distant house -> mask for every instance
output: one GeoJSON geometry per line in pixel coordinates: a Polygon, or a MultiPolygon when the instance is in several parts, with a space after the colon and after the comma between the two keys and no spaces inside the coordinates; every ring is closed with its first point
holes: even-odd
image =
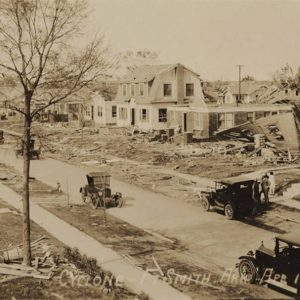
{"type": "Polygon", "coordinates": [[[104,96],[97,92],[92,95],[91,98],[87,104],[85,108],[85,119],[93,121],[96,125],[104,126],[109,125],[116,125],[117,123],[117,106],[115,102],[113,101],[108,101],[104,96]]]}
{"type": "Polygon", "coordinates": [[[264,84],[257,82],[253,81],[255,82],[249,81],[251,82],[243,82],[242,81],[240,89],[238,83],[234,83],[233,85],[228,85],[226,93],[225,91],[224,103],[227,104],[233,104],[238,102],[243,103],[253,103],[258,102],[258,101],[262,94],[264,94],[268,87],[264,84]]]}
{"type": "Polygon", "coordinates": [[[117,108],[117,125],[122,126],[136,126],[143,130],[160,129],[166,128],[168,123],[168,111],[170,107],[191,105],[195,107],[205,107],[204,97],[202,90],[202,82],[198,74],[186,67],[180,64],[172,64],[170,65],[145,65],[137,68],[128,74],[121,78],[119,85],[118,92],[116,96],[117,108]]]}

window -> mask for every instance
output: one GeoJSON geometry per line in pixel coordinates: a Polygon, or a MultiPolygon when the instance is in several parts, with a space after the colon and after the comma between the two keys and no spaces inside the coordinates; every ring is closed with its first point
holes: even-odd
{"type": "Polygon", "coordinates": [[[131,96],[133,97],[135,94],[135,86],[133,83],[131,86],[131,96]]]}
{"type": "Polygon", "coordinates": [[[193,83],[190,83],[186,84],[186,95],[187,97],[191,97],[194,96],[194,85],[193,83]]]}
{"type": "Polygon", "coordinates": [[[297,97],[299,95],[299,91],[297,89],[295,93],[296,95],[297,97]]]}
{"type": "Polygon", "coordinates": [[[120,107],[119,110],[119,119],[126,120],[127,120],[127,108],[123,107],[120,107]]]}
{"type": "Polygon", "coordinates": [[[148,121],[149,119],[149,110],[147,109],[141,109],[141,114],[140,119],[143,121],[148,121]]]}
{"type": "Polygon", "coordinates": [[[91,109],[88,105],[88,107],[84,107],[84,108],[86,112],[86,116],[90,116],[91,114],[91,109]]]}
{"type": "Polygon", "coordinates": [[[232,113],[226,113],[225,117],[226,119],[226,123],[225,121],[226,127],[226,129],[234,127],[234,114],[232,113]]]}
{"type": "Polygon", "coordinates": [[[159,122],[167,122],[167,109],[163,108],[162,108],[158,110],[159,118],[159,122]]]}
{"type": "Polygon", "coordinates": [[[172,85],[170,84],[164,84],[163,87],[163,92],[165,97],[171,96],[172,94],[172,85]]]}
{"type": "Polygon", "coordinates": [[[123,84],[123,96],[127,96],[127,88],[126,84],[123,84]]]}
{"type": "Polygon", "coordinates": [[[140,96],[144,96],[145,91],[144,90],[145,87],[144,83],[140,83],[140,87],[139,92],[140,90],[140,96]]]}
{"type": "Polygon", "coordinates": [[[225,113],[219,113],[218,116],[218,129],[225,129],[225,113]]]}
{"type": "Polygon", "coordinates": [[[112,118],[116,118],[117,116],[117,106],[112,106],[112,118]]]}
{"type": "Polygon", "coordinates": [[[254,113],[252,112],[247,112],[247,121],[253,122],[254,120],[254,113]]]}
{"type": "Polygon", "coordinates": [[[102,106],[98,106],[98,110],[97,111],[98,113],[98,117],[102,117],[102,106]]]}

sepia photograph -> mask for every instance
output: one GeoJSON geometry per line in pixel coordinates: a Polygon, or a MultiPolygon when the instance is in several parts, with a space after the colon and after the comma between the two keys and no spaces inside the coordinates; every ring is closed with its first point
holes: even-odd
{"type": "Polygon", "coordinates": [[[300,299],[300,0],[0,0],[0,300],[139,300],[300,299]]]}

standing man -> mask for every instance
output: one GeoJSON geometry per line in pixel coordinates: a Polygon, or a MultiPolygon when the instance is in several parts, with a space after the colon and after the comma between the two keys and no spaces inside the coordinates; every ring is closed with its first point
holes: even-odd
{"type": "Polygon", "coordinates": [[[256,215],[259,211],[260,213],[261,206],[261,202],[260,198],[261,194],[260,193],[260,189],[258,180],[255,180],[252,187],[252,198],[254,206],[253,209],[253,215],[256,215]]]}
{"type": "Polygon", "coordinates": [[[262,185],[262,192],[264,195],[265,203],[268,208],[269,204],[269,196],[270,184],[269,177],[266,173],[262,178],[261,187],[262,185]]]}
{"type": "Polygon", "coordinates": [[[269,174],[270,188],[270,195],[274,196],[275,194],[275,175],[273,171],[272,170],[269,174]]]}

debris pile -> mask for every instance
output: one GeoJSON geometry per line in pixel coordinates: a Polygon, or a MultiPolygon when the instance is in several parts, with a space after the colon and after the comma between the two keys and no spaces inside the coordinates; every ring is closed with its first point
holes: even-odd
{"type": "Polygon", "coordinates": [[[57,271],[57,265],[55,260],[55,256],[52,255],[50,249],[52,247],[43,242],[47,237],[43,236],[36,240],[31,243],[31,249],[34,259],[32,263],[34,267],[25,266],[21,264],[23,257],[22,248],[22,244],[8,249],[4,249],[0,251],[0,281],[1,283],[16,279],[16,278],[29,277],[40,279],[51,279],[55,271],[57,271]]]}

